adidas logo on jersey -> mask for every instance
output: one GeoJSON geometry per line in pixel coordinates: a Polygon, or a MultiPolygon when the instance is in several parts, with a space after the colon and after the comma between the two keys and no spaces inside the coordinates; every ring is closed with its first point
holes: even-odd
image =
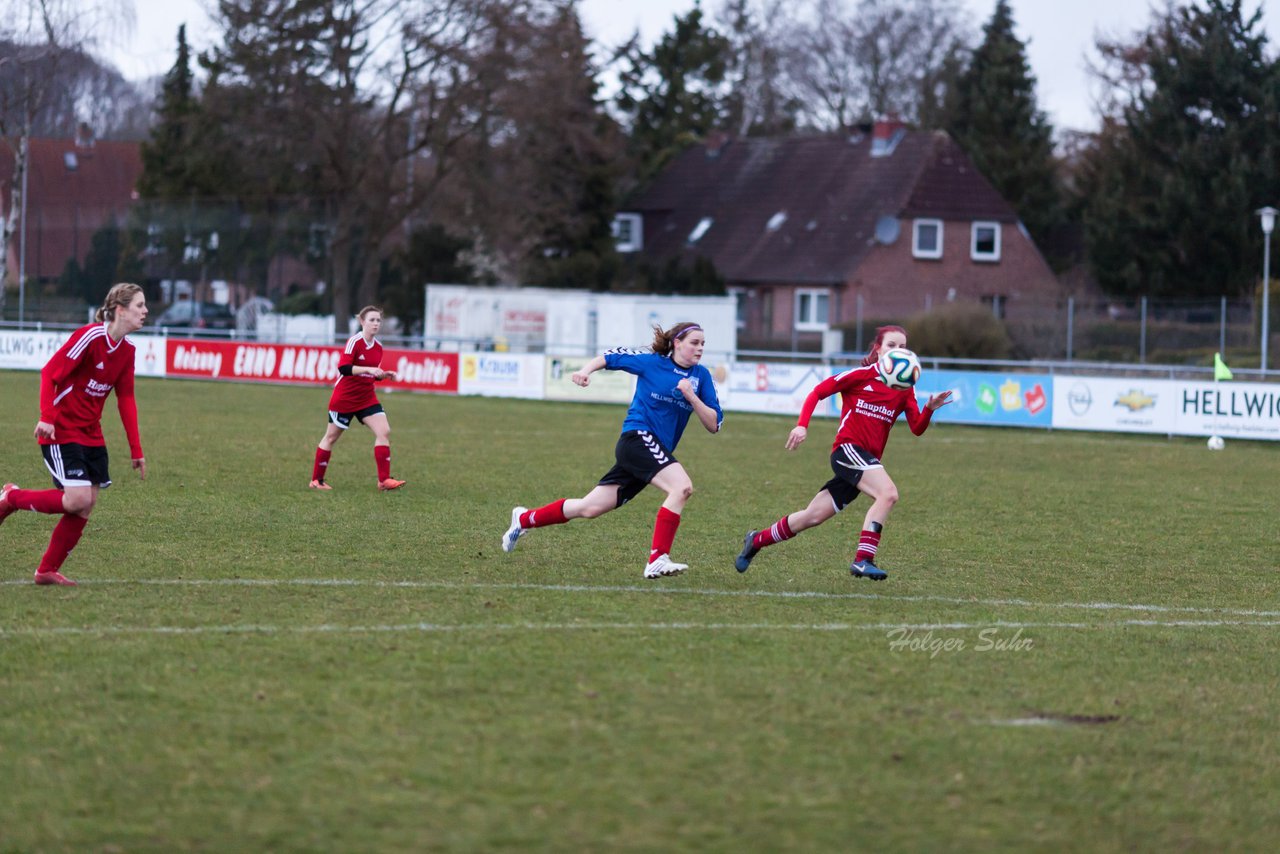
{"type": "Polygon", "coordinates": [[[875,390],[873,385],[869,384],[868,385],[864,387],[863,391],[873,391],[875,390]]]}
{"type": "Polygon", "coordinates": [[[99,362],[95,366],[97,370],[101,370],[104,369],[104,364],[103,362],[99,362]]]}

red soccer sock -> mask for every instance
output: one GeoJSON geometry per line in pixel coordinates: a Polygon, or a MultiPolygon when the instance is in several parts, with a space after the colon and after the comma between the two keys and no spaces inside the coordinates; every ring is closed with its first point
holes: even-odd
{"type": "Polygon", "coordinates": [[[311,480],[324,481],[327,473],[327,469],[331,455],[331,450],[326,450],[317,446],[311,480]]]}
{"type": "Polygon", "coordinates": [[[568,521],[563,509],[567,499],[562,498],[542,507],[527,511],[520,516],[519,523],[522,528],[528,529],[564,523],[568,521]]]}
{"type": "Polygon", "coordinates": [[[663,506],[659,508],[656,519],[649,561],[651,562],[661,555],[669,554],[682,516],[663,506]]]}
{"type": "Polygon", "coordinates": [[[8,494],[8,501],[17,509],[49,514],[65,514],[63,503],[63,491],[55,489],[42,490],[22,489],[13,489],[8,494]]]}
{"type": "Polygon", "coordinates": [[[42,558],[37,572],[42,573],[55,572],[59,570],[67,557],[79,541],[87,523],[87,518],[78,515],[64,514],[53,530],[48,548],[42,558]]]}
{"type": "Polygon", "coordinates": [[[878,550],[878,546],[881,538],[881,533],[877,531],[863,530],[861,533],[859,544],[855,557],[855,561],[870,560],[874,562],[878,550]]]}
{"type": "Polygon", "coordinates": [[[753,547],[758,549],[787,540],[795,536],[788,523],[789,516],[784,516],[780,520],[770,527],[757,532],[753,540],[753,547]]]}
{"type": "Polygon", "coordinates": [[[390,460],[391,454],[390,447],[385,445],[375,445],[374,450],[374,454],[377,470],[377,474],[379,482],[389,479],[391,477],[390,470],[390,460]]]}

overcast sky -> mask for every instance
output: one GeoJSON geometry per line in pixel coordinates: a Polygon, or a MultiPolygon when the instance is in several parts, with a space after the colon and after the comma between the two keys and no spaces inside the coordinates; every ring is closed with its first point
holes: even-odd
{"type": "MultiPolygon", "coordinates": [[[[1029,62],[1036,77],[1038,102],[1056,128],[1095,129],[1096,125],[1085,62],[1099,33],[1109,36],[1127,36],[1149,23],[1151,0],[1010,0],[1018,36],[1026,43],[1029,62]]],[[[137,22],[132,34],[116,38],[117,45],[107,55],[130,80],[163,74],[173,63],[177,27],[186,22],[189,42],[198,50],[207,47],[215,37],[203,8],[213,0],[134,0],[137,22]]],[[[670,30],[673,17],[692,8],[694,0],[581,0],[580,7],[585,29],[590,37],[611,44],[623,42],[637,27],[647,42],[670,30]]],[[[1280,48],[1280,1],[1266,0],[1263,23],[1270,39],[1270,56],[1280,48]]],[[[971,13],[975,34],[991,16],[997,0],[959,0],[971,13]]],[[[1264,0],[1246,0],[1244,9],[1252,13],[1264,0]]],[[[721,0],[704,0],[703,9],[718,10],[721,0]]]]}

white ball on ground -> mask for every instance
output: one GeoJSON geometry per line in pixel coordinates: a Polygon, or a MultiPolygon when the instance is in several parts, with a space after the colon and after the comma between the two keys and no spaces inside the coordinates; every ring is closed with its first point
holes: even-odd
{"type": "Polygon", "coordinates": [[[1211,450],[1218,451],[1223,450],[1225,446],[1225,442],[1223,438],[1215,435],[1210,437],[1207,441],[1207,447],[1211,450]]]}

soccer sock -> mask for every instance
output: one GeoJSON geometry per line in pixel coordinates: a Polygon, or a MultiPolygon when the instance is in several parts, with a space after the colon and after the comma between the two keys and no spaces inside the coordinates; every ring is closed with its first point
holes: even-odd
{"type": "Polygon", "coordinates": [[[758,531],[753,539],[753,548],[758,549],[787,540],[795,536],[788,523],[788,516],[784,516],[777,522],[768,528],[758,531]]]}
{"type": "Polygon", "coordinates": [[[564,523],[568,521],[563,509],[565,503],[568,499],[561,498],[543,507],[527,511],[520,516],[519,521],[520,527],[525,529],[534,528],[564,523]]]}
{"type": "Polygon", "coordinates": [[[855,555],[855,561],[869,560],[873,562],[876,557],[881,536],[881,531],[866,530],[862,530],[857,551],[855,555]]]}
{"type": "Polygon", "coordinates": [[[22,489],[13,489],[8,494],[8,500],[17,509],[49,514],[65,514],[63,503],[63,491],[55,489],[42,490],[22,489]]]}
{"type": "Polygon", "coordinates": [[[660,507],[656,518],[649,562],[664,554],[669,554],[677,530],[682,516],[664,507],[660,507]]]}
{"type": "Polygon", "coordinates": [[[317,446],[313,467],[312,480],[321,481],[323,482],[327,473],[327,469],[331,455],[331,450],[326,450],[317,446]]]}
{"type": "Polygon", "coordinates": [[[385,480],[391,477],[390,470],[390,460],[391,454],[390,447],[386,445],[375,445],[374,450],[374,454],[377,471],[377,475],[380,482],[385,480]]]}
{"type": "Polygon", "coordinates": [[[78,543],[87,523],[87,518],[78,515],[64,514],[53,530],[48,548],[42,558],[37,572],[41,573],[54,572],[60,569],[66,558],[78,543]]]}

